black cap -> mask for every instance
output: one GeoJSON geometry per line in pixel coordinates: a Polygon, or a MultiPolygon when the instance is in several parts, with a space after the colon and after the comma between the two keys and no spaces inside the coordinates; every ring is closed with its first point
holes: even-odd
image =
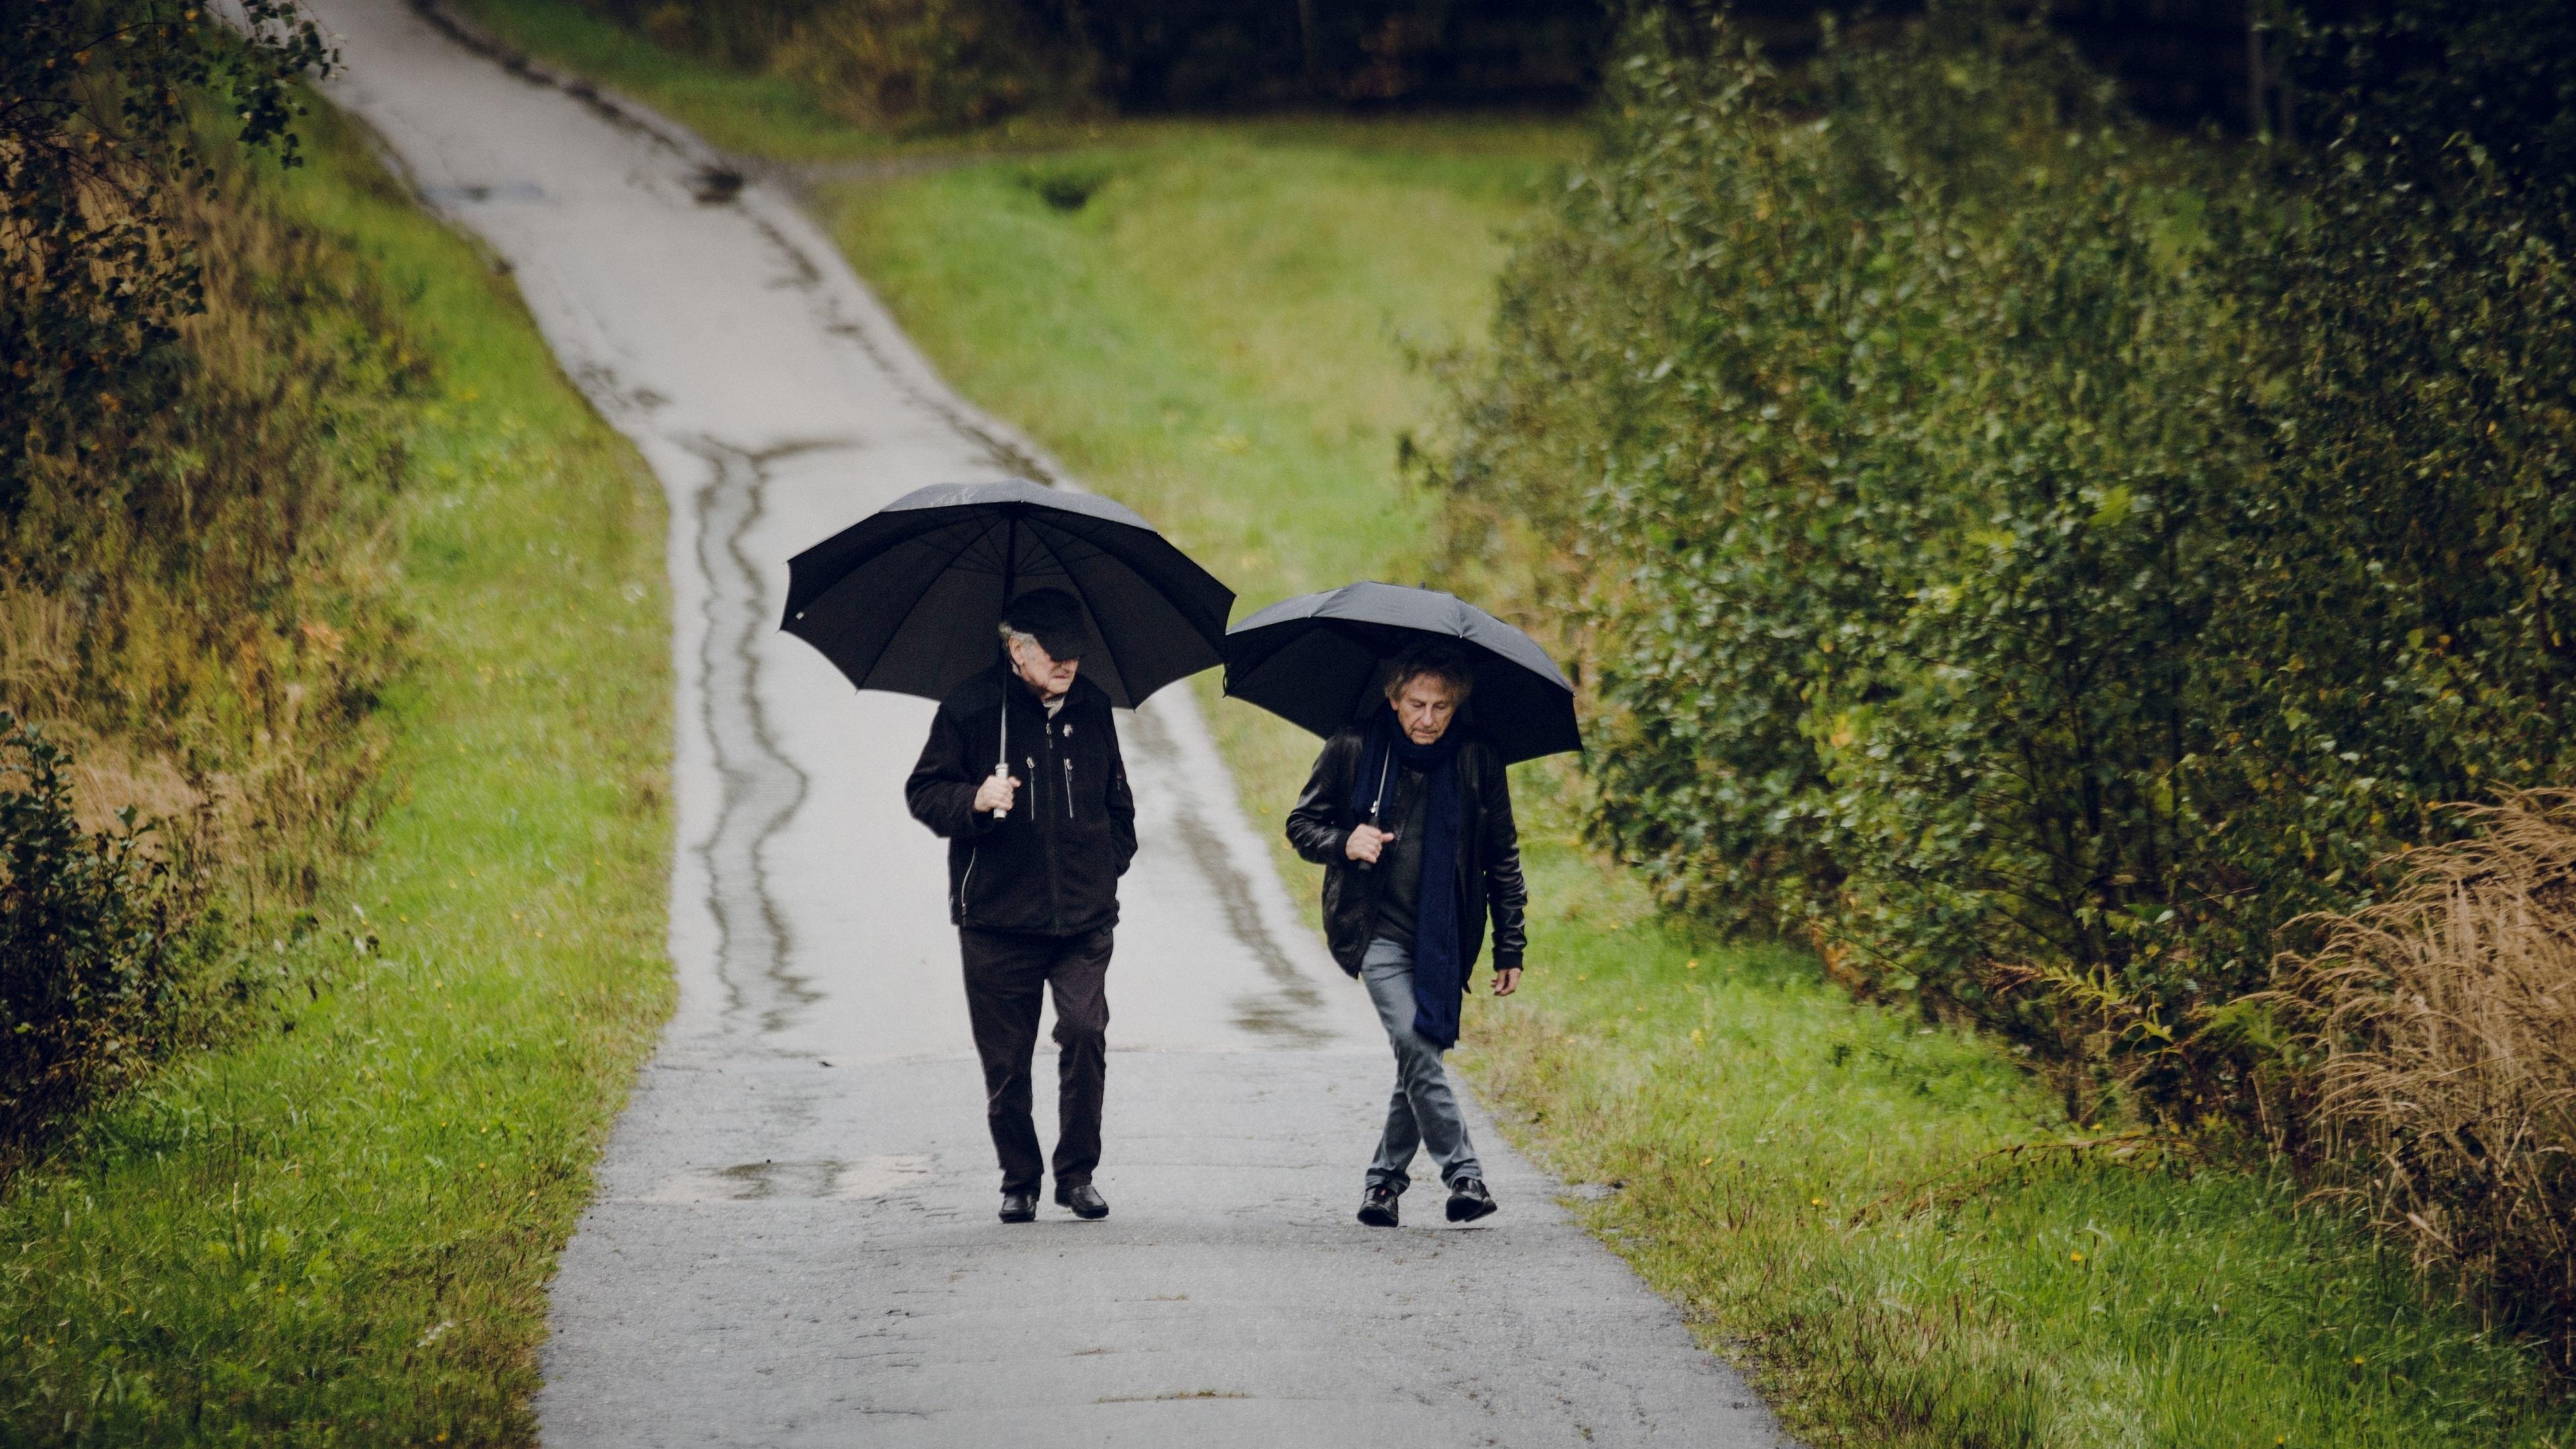
{"type": "Polygon", "coordinates": [[[1050,588],[1036,590],[1011,601],[1004,611],[1004,626],[1016,632],[1032,635],[1048,655],[1060,661],[1081,659],[1087,651],[1090,634],[1081,605],[1067,592],[1050,588]]]}

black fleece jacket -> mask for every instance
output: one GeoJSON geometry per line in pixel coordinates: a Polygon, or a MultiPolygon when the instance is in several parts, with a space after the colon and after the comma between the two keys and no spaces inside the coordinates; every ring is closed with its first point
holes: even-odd
{"type": "Polygon", "coordinates": [[[998,669],[969,681],[942,703],[905,792],[913,816],[949,842],[951,917],[960,926],[1068,937],[1115,924],[1118,882],[1135,854],[1134,805],[1106,693],[1078,676],[1059,711],[1050,719],[1034,692],[1014,675],[998,669]],[[994,768],[1004,709],[1009,709],[1009,772],[1022,783],[1013,808],[1002,820],[973,808],[974,795],[994,768]]]}
{"type": "MultiPolygon", "coordinates": [[[[1470,736],[1457,755],[1462,815],[1457,855],[1462,980],[1473,971],[1483,944],[1488,913],[1492,922],[1495,970],[1521,968],[1526,943],[1524,919],[1527,898],[1505,768],[1486,742],[1470,736]]],[[[1321,899],[1328,947],[1345,972],[1356,976],[1377,922],[1384,872],[1360,869],[1344,854],[1348,836],[1361,821],[1350,807],[1353,781],[1362,753],[1364,731],[1355,725],[1337,732],[1325,745],[1285,826],[1287,839],[1304,859],[1327,867],[1321,899]]]]}

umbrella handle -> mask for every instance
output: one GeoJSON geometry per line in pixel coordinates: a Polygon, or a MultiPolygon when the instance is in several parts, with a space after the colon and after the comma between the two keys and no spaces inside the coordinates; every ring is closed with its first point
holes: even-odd
{"type": "MultiPolygon", "coordinates": [[[[1008,698],[1006,692],[999,720],[999,742],[997,746],[997,759],[993,774],[998,778],[1008,778],[1007,752],[1008,698]]],[[[1006,819],[1010,813],[1007,805],[993,811],[993,818],[997,821],[1006,819]]]]}

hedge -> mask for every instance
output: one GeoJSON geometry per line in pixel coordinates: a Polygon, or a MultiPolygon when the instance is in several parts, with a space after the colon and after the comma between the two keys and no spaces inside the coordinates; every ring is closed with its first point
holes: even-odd
{"type": "Polygon", "coordinates": [[[1604,96],[1601,146],[1503,280],[1493,351],[1464,374],[1454,435],[1439,464],[1455,554],[1525,580],[1509,603],[1568,642],[1585,669],[1599,837],[1652,875],[1671,904],[1726,927],[1811,938],[1856,987],[2000,1029],[2054,1075],[2079,1121],[2119,1094],[2170,1121],[2240,1121],[2296,1145],[2282,1084],[2297,1065],[2256,994],[2310,912],[2361,909],[2389,889],[2388,856],[2458,829],[2442,803],[2571,778],[2576,566],[2576,323],[2565,190],[2418,107],[2401,115],[2353,88],[2313,150],[2201,144],[2148,131],[2048,32],[1979,5],[1937,6],[1890,45],[1837,45],[1786,77],[1725,30],[1662,17],[1634,27],[1604,96]]]}

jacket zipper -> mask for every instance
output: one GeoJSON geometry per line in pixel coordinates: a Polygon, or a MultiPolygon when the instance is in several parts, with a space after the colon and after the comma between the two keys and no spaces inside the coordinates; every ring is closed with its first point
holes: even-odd
{"type": "MultiPolygon", "coordinates": [[[[1049,918],[1052,925],[1060,929],[1063,919],[1059,874],[1055,851],[1047,848],[1045,841],[1041,839],[1038,847],[1046,863],[1049,902],[1049,918]]],[[[1045,827],[1038,812],[1042,810],[1043,792],[1037,791],[1033,800],[1031,830],[1043,832],[1045,827]]],[[[1035,757],[1027,757],[1026,761],[1032,785],[1039,773],[1035,757]]],[[[1041,735],[1048,733],[1042,729],[1041,735]]]]}
{"type": "Polygon", "coordinates": [[[958,908],[961,916],[966,910],[972,874],[980,855],[980,846],[970,848],[970,855],[968,864],[961,876],[958,893],[958,908]]]}
{"type": "Polygon", "coordinates": [[[1073,779],[1073,761],[1068,751],[1062,761],[1065,791],[1065,817],[1068,822],[1075,818],[1076,812],[1073,779]]]}

